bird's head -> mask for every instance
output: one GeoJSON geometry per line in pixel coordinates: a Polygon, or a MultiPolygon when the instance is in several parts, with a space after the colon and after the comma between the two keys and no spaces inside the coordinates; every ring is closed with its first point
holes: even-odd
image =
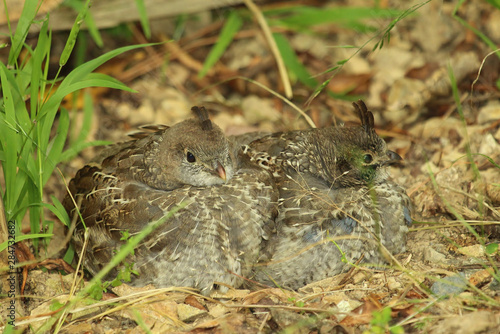
{"type": "Polygon", "coordinates": [[[373,114],[367,110],[366,105],[360,100],[356,103],[352,103],[361,121],[361,125],[352,127],[339,127],[334,129],[331,153],[327,155],[333,156],[332,161],[329,161],[326,176],[327,180],[336,187],[345,187],[370,184],[382,182],[388,177],[387,166],[394,164],[402,160],[398,154],[388,149],[385,141],[377,135],[375,131],[373,114]]]}
{"type": "Polygon", "coordinates": [[[181,185],[208,186],[222,184],[230,180],[234,173],[234,157],[231,151],[231,145],[221,129],[210,121],[206,108],[193,107],[192,110],[197,114],[197,118],[184,121],[165,130],[157,142],[157,148],[149,150],[149,160],[154,161],[155,167],[159,169],[158,172],[165,175],[164,179],[174,187],[181,185]]]}

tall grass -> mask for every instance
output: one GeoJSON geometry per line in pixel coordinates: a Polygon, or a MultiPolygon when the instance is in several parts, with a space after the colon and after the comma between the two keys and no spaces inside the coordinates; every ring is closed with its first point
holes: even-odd
{"type": "MultiPolygon", "coordinates": [[[[52,34],[49,28],[49,20],[48,15],[38,22],[41,26],[34,48],[25,43],[29,28],[34,22],[37,10],[37,0],[27,0],[15,32],[10,34],[11,41],[8,64],[0,64],[0,75],[2,96],[0,100],[0,157],[5,185],[1,190],[5,208],[6,220],[16,222],[16,242],[25,239],[33,239],[34,249],[38,252],[40,239],[47,245],[52,235],[53,221],[47,220],[44,214],[44,209],[50,210],[64,223],[69,224],[69,219],[60,202],[53,197],[51,203],[44,202],[44,190],[49,179],[56,169],[58,164],[73,157],[84,148],[101,142],[86,142],[86,135],[90,129],[92,112],[91,99],[85,98],[84,120],[74,141],[69,140],[70,129],[74,126],[70,116],[71,112],[60,105],[68,95],[75,94],[89,87],[106,87],[129,91],[133,90],[110,76],[94,72],[94,70],[107,61],[125,52],[143,46],[139,45],[125,47],[109,52],[95,59],[82,64],[71,71],[66,77],[62,78],[59,74],[71,55],[80,29],[81,22],[85,19],[89,6],[89,1],[83,6],[76,19],[63,51],[59,56],[59,65],[55,78],[49,78],[50,66],[52,34]],[[30,219],[30,235],[21,235],[21,223],[27,215],[30,219]]],[[[0,252],[6,248],[7,242],[0,244],[0,252]]]]}

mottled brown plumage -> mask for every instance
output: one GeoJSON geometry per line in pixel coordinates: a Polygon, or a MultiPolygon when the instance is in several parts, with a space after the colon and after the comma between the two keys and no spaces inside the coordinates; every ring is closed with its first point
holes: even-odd
{"type": "MultiPolygon", "coordinates": [[[[271,226],[276,212],[277,192],[270,174],[253,163],[228,141],[219,128],[210,122],[206,111],[199,114],[199,118],[185,121],[168,128],[156,128],[153,134],[140,133],[133,136],[135,140],[110,147],[97,160],[97,164],[84,166],[70,183],[71,194],[76,198],[81,198],[80,211],[89,233],[87,250],[83,252],[84,266],[94,276],[106,265],[123,243],[122,232],[128,231],[132,236],[140,232],[145,226],[165,216],[170,209],[183,202],[188,204],[147,237],[126,260],[139,272],[138,277],[134,275],[132,284],[137,285],[153,284],[158,287],[175,286],[187,286],[197,288],[207,295],[219,284],[220,289],[225,290],[227,285],[236,287],[241,284],[241,276],[248,275],[259,254],[261,240],[267,237],[266,227],[271,226]]],[[[78,252],[82,251],[85,229],[83,223],[78,219],[73,240],[78,252]]],[[[75,211],[71,200],[68,196],[63,203],[72,216],[75,211]]],[[[118,267],[105,278],[116,278],[118,267]]]]}
{"type": "Polygon", "coordinates": [[[151,134],[138,133],[134,135],[135,140],[112,146],[103,152],[97,160],[104,172],[112,172],[118,174],[122,178],[132,179],[148,185],[155,189],[170,190],[186,184],[197,186],[209,186],[223,183],[231,178],[234,172],[234,158],[231,151],[230,143],[219,127],[211,123],[204,108],[193,107],[199,118],[187,120],[170,127],[159,127],[157,131],[151,134]]]}
{"type": "Polygon", "coordinates": [[[404,190],[388,178],[387,166],[401,160],[400,156],[387,149],[386,143],[375,133],[373,115],[360,100],[354,105],[362,125],[351,127],[333,127],[274,134],[257,140],[249,144],[246,153],[256,162],[273,172],[280,192],[279,213],[276,223],[277,231],[264,246],[263,254],[255,270],[256,280],[268,284],[275,284],[294,289],[349,269],[350,265],[342,262],[340,249],[351,264],[363,257],[362,262],[380,264],[386,260],[381,251],[381,244],[392,254],[404,251],[406,234],[410,223],[410,201],[404,190]]]}

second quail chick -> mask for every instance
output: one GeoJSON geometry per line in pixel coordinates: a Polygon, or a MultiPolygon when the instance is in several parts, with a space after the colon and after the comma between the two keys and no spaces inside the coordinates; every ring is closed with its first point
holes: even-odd
{"type": "Polygon", "coordinates": [[[246,153],[260,165],[273,171],[280,191],[279,214],[276,221],[277,231],[265,245],[262,258],[256,266],[256,280],[263,283],[296,289],[310,283],[348,270],[350,266],[342,261],[342,252],[350,264],[358,260],[375,265],[383,263],[386,259],[381,251],[382,245],[392,254],[404,251],[408,227],[411,223],[409,198],[401,187],[388,179],[387,166],[401,160],[400,156],[387,149],[386,143],[375,133],[373,115],[360,100],[354,105],[361,121],[361,126],[349,127],[334,127],[270,135],[250,143],[246,153]]]}

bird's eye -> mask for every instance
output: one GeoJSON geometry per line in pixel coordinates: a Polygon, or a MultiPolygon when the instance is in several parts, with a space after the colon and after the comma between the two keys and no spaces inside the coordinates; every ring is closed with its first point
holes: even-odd
{"type": "Polygon", "coordinates": [[[186,158],[189,163],[194,163],[196,160],[195,156],[190,152],[188,151],[186,155],[186,158]]]}
{"type": "Polygon", "coordinates": [[[368,154],[365,154],[363,157],[363,159],[364,163],[368,164],[372,162],[373,160],[373,159],[372,155],[368,154]]]}

